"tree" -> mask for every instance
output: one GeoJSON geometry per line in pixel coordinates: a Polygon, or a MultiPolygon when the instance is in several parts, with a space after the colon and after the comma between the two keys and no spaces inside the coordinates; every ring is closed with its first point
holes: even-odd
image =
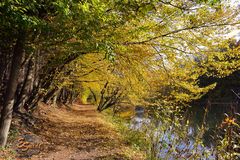
{"type": "Polygon", "coordinates": [[[32,108],[41,100],[46,96],[50,96],[56,91],[52,88],[52,83],[55,77],[64,67],[64,66],[83,54],[103,51],[107,51],[109,47],[109,41],[114,35],[114,28],[125,24],[128,20],[132,18],[134,14],[140,6],[144,8],[150,4],[145,5],[145,1],[141,2],[129,1],[130,3],[120,2],[122,1],[111,2],[92,0],[82,2],[57,0],[51,1],[46,0],[20,1],[7,0],[0,3],[1,25],[1,56],[7,62],[3,65],[1,74],[3,78],[1,81],[1,87],[9,80],[9,85],[5,88],[1,89],[1,99],[2,105],[0,133],[4,133],[0,138],[1,146],[5,146],[5,144],[10,124],[6,117],[11,120],[12,109],[15,101],[13,99],[17,99],[15,106],[16,110],[24,106],[28,110],[32,108]],[[34,80],[31,81],[29,78],[19,78],[20,83],[17,82],[18,75],[27,77],[34,75],[34,80]],[[24,66],[29,64],[29,67],[24,67],[22,73],[20,68],[21,58],[24,66]],[[14,52],[14,46],[20,48],[19,53],[14,52]],[[10,72],[9,66],[17,65],[10,72]],[[34,63],[28,63],[28,58],[33,60],[34,63]],[[29,75],[20,75],[20,73],[27,74],[29,75]],[[30,69],[35,72],[26,71],[30,69]],[[27,92],[23,90],[32,90],[27,92]],[[15,61],[15,53],[17,56],[15,61]],[[14,64],[16,60],[18,63],[14,64]],[[13,59],[8,57],[14,57],[13,59]],[[105,35],[107,33],[110,35],[105,35]]]}
{"type": "Polygon", "coordinates": [[[34,109],[38,102],[42,100],[46,102],[60,96],[64,102],[69,102],[73,91],[72,86],[79,86],[87,88],[97,83],[96,95],[100,95],[100,91],[106,82],[121,88],[135,104],[142,102],[143,97],[151,93],[150,89],[157,88],[163,84],[165,88],[169,88],[170,92],[163,96],[169,96],[179,102],[188,102],[192,98],[199,98],[200,94],[207,92],[213,86],[199,87],[197,77],[207,72],[206,66],[186,73],[188,69],[197,66],[189,57],[206,57],[210,59],[221,52],[215,50],[220,45],[224,46],[226,41],[215,35],[229,32],[225,29],[240,23],[236,20],[239,10],[233,10],[226,5],[217,2],[210,5],[196,1],[184,1],[146,0],[140,1],[136,0],[120,1],[91,0],[83,1],[48,0],[20,1],[6,0],[0,3],[1,40],[0,49],[0,58],[6,61],[1,68],[1,86],[8,86],[1,88],[1,104],[2,108],[0,133],[5,134],[0,136],[1,146],[5,146],[6,138],[10,124],[6,114],[11,115],[13,106],[18,110],[24,107],[27,111],[34,109]],[[158,74],[163,74],[168,66],[169,75],[162,84],[161,78],[158,79],[158,74]],[[84,63],[80,60],[88,58],[88,54],[94,57],[84,63]],[[158,67],[163,61],[169,64],[164,67],[158,67]],[[94,56],[101,59],[99,63],[95,63],[94,56]],[[156,85],[151,84],[153,76],[155,82],[161,82],[156,85]],[[186,80],[191,83],[186,85],[182,80],[186,80]],[[21,49],[16,52],[15,48],[20,46],[21,49]],[[14,103],[7,103],[14,98],[14,103]],[[20,57],[14,57],[15,53],[20,57]],[[85,70],[83,74],[78,72],[85,70]],[[193,96],[187,96],[190,92],[193,96]],[[22,62],[23,68],[19,67],[22,62]],[[10,66],[15,69],[9,70],[10,66]],[[31,81],[30,77],[34,77],[31,81]]]}

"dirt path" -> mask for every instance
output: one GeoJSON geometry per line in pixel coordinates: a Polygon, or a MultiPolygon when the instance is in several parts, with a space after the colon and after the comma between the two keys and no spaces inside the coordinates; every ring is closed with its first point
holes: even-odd
{"type": "Polygon", "coordinates": [[[88,105],[75,105],[71,106],[71,109],[63,108],[60,109],[58,108],[46,106],[41,106],[37,117],[40,117],[41,119],[40,123],[36,125],[36,129],[35,134],[46,140],[42,145],[43,151],[42,149],[41,153],[30,158],[32,160],[96,160],[100,159],[113,160],[121,160],[134,159],[138,160],[142,159],[139,154],[134,155],[134,151],[124,143],[124,141],[111,124],[107,122],[101,114],[97,112],[94,106],[88,105]]]}

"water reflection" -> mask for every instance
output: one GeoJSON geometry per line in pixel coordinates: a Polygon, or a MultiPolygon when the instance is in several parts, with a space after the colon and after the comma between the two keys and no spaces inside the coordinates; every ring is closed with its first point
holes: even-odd
{"type": "Polygon", "coordinates": [[[223,104],[212,104],[208,109],[208,111],[205,118],[205,122],[203,122],[204,118],[205,110],[207,108],[199,106],[196,105],[189,108],[186,113],[185,117],[190,123],[190,127],[191,127],[193,131],[193,135],[196,135],[199,129],[197,128],[200,126],[204,123],[206,123],[204,125],[206,129],[203,135],[203,139],[204,145],[208,146],[209,147],[216,144],[214,144],[215,142],[213,138],[215,134],[216,135],[218,131],[218,129],[225,117],[225,113],[226,114],[230,116],[234,114],[233,112],[238,113],[240,112],[240,110],[239,106],[235,106],[235,108],[233,108],[229,105],[223,104]]]}
{"type": "Polygon", "coordinates": [[[146,118],[144,115],[145,111],[144,113],[144,107],[138,106],[136,106],[135,111],[135,115],[132,119],[130,124],[130,128],[136,130],[140,130],[145,126],[149,124],[150,124],[150,118],[146,118]]]}
{"type": "MultiPolygon", "coordinates": [[[[156,156],[160,159],[167,159],[171,160],[178,159],[187,159],[192,156],[195,152],[200,152],[197,154],[202,154],[200,159],[207,160],[212,160],[216,159],[215,154],[213,149],[215,146],[213,136],[217,132],[217,128],[221,123],[224,118],[225,113],[231,114],[231,109],[225,105],[225,106],[216,105],[212,105],[208,110],[207,115],[204,107],[196,106],[190,107],[184,114],[185,122],[189,121],[189,125],[186,133],[188,138],[184,139],[179,135],[175,131],[173,126],[167,126],[166,128],[162,127],[165,125],[160,121],[155,119],[144,114],[144,107],[137,106],[135,111],[136,113],[131,122],[130,128],[137,130],[143,130],[147,128],[151,128],[153,130],[149,130],[145,133],[154,141],[154,146],[157,151],[156,156]],[[204,123],[205,129],[202,138],[204,144],[196,144],[196,136],[200,133],[199,127],[204,123]],[[154,127],[150,126],[154,124],[154,127]],[[174,145],[174,151],[173,148],[173,143],[174,145]],[[202,121],[205,119],[205,122],[202,121]]],[[[239,107],[235,109],[239,112],[239,107]]],[[[183,121],[183,126],[185,125],[183,121]]]]}

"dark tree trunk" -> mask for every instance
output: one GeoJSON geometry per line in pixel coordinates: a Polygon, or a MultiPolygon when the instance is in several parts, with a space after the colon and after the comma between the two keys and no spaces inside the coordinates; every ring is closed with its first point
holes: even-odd
{"type": "Polygon", "coordinates": [[[123,93],[118,87],[116,88],[108,88],[107,84],[107,82],[101,92],[101,95],[99,104],[97,108],[98,111],[100,112],[108,108],[113,107],[117,104],[120,103],[121,99],[123,95],[123,93]],[[107,88],[107,91],[106,95],[104,95],[106,90],[107,88]]]}
{"type": "Polygon", "coordinates": [[[20,108],[24,106],[29,96],[31,89],[32,91],[33,75],[34,71],[32,58],[31,56],[30,59],[28,63],[27,70],[25,78],[23,82],[22,88],[18,97],[14,105],[14,112],[18,111],[20,108]]]}
{"type": "MultiPolygon", "coordinates": [[[[75,53],[71,54],[63,60],[61,64],[58,64],[61,59],[58,58],[52,61],[51,61],[42,68],[40,70],[38,67],[37,72],[43,73],[38,76],[37,75],[37,80],[34,82],[37,82],[31,94],[26,103],[25,108],[27,110],[33,110],[36,106],[38,102],[42,100],[47,101],[48,101],[50,97],[51,99],[54,94],[54,91],[52,95],[51,93],[49,97],[49,93],[51,92],[47,92],[47,94],[42,93],[40,90],[40,89],[49,90],[52,84],[53,80],[56,75],[56,73],[62,71],[66,64],[68,64],[77,58],[81,55],[85,54],[87,53],[75,53]],[[57,64],[59,65],[55,65],[55,63],[57,64]]],[[[64,99],[62,95],[62,99],[64,99]]],[[[37,63],[36,63],[37,65],[39,64],[37,63]]],[[[65,93],[60,93],[63,94],[65,93]]]]}
{"type": "Polygon", "coordinates": [[[45,94],[45,95],[43,99],[44,104],[45,103],[48,103],[50,100],[54,95],[57,90],[57,88],[55,88],[50,90],[45,94]]]}
{"type": "Polygon", "coordinates": [[[14,98],[18,83],[18,78],[21,67],[22,58],[24,57],[24,51],[25,35],[25,31],[21,30],[20,30],[18,34],[17,40],[14,48],[11,67],[10,76],[7,84],[7,88],[4,100],[3,108],[1,112],[0,129],[0,145],[1,147],[5,147],[7,140],[8,135],[11,123],[12,117],[13,108],[14,102],[14,98]]]}
{"type": "Polygon", "coordinates": [[[101,92],[100,102],[99,103],[97,109],[100,113],[101,111],[101,107],[102,107],[104,103],[104,98],[105,100],[104,95],[108,85],[108,82],[106,82],[101,92]]]}
{"type": "Polygon", "coordinates": [[[93,90],[89,87],[89,89],[93,96],[95,104],[96,102],[97,104],[97,99],[96,95],[93,90]]]}

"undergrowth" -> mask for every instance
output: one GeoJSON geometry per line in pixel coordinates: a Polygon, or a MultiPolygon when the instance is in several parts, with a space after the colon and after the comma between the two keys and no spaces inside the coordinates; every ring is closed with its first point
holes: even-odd
{"type": "Polygon", "coordinates": [[[8,145],[5,147],[0,147],[0,160],[14,160],[16,156],[16,152],[12,147],[14,146],[12,146],[14,141],[16,141],[16,140],[19,135],[20,134],[18,129],[16,127],[12,127],[10,130],[8,138],[8,145]]]}
{"type": "Polygon", "coordinates": [[[110,110],[105,110],[104,113],[105,117],[114,127],[121,135],[122,138],[126,144],[132,147],[134,151],[143,154],[144,157],[146,157],[146,151],[149,144],[148,140],[146,138],[145,133],[130,129],[130,120],[119,116],[113,116],[113,112],[110,110]]]}
{"type": "Polygon", "coordinates": [[[205,122],[206,121],[207,109],[204,117],[202,125],[198,127],[197,131],[192,135],[189,134],[189,122],[183,124],[183,119],[176,116],[172,118],[168,116],[163,116],[162,114],[157,118],[149,123],[142,126],[140,130],[130,129],[130,120],[125,119],[119,116],[111,116],[113,112],[109,110],[104,112],[107,118],[115,127],[119,131],[123,137],[123,139],[135,149],[145,153],[146,159],[151,160],[167,160],[171,159],[186,160],[184,159],[193,160],[199,159],[206,160],[213,160],[217,159],[222,160],[231,160],[240,159],[240,134],[239,136],[240,127],[237,121],[240,118],[235,118],[227,116],[223,121],[221,126],[219,126],[218,131],[213,135],[216,142],[215,146],[209,147],[205,146],[203,142],[203,138],[204,132],[208,129],[205,122]],[[164,118],[162,121],[158,120],[164,118]]]}

